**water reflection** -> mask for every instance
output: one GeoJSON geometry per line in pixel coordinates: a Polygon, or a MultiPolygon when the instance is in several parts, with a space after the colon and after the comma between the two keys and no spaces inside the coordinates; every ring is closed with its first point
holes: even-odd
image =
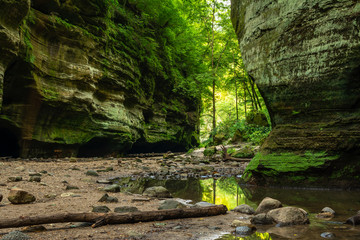
{"type": "Polygon", "coordinates": [[[142,193],[145,188],[153,186],[163,186],[167,188],[174,197],[193,200],[194,202],[205,201],[212,203],[226,205],[228,209],[232,209],[241,204],[247,204],[255,208],[264,197],[271,197],[277,199],[287,206],[301,207],[308,212],[311,224],[304,226],[279,227],[271,226],[257,226],[258,232],[248,237],[243,238],[229,234],[223,236],[218,240],[239,239],[304,239],[308,240],[317,239],[321,239],[320,234],[324,232],[331,232],[335,234],[337,239],[360,239],[360,226],[351,226],[342,224],[349,217],[355,215],[360,208],[360,191],[314,190],[269,188],[250,188],[238,185],[239,179],[235,177],[226,178],[224,177],[217,179],[196,179],[192,178],[185,180],[165,180],[147,179],[141,178],[134,181],[130,179],[121,179],[117,182],[122,185],[123,189],[137,193],[142,193]],[[330,221],[316,218],[315,215],[321,211],[323,207],[330,207],[336,211],[335,217],[330,221]]]}

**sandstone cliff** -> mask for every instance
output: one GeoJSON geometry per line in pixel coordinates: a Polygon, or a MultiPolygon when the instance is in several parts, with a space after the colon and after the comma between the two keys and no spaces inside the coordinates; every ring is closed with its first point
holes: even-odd
{"type": "Polygon", "coordinates": [[[264,98],[272,119],[273,130],[261,149],[261,153],[252,161],[247,170],[247,180],[254,180],[259,183],[277,184],[286,181],[296,184],[319,185],[329,184],[340,185],[347,183],[359,185],[360,164],[359,160],[360,138],[360,2],[355,0],[297,0],[287,1],[259,0],[232,0],[232,21],[238,37],[246,69],[256,82],[264,98]]]}
{"type": "Polygon", "coordinates": [[[148,51],[153,51],[154,39],[147,38],[147,26],[137,23],[140,14],[138,9],[125,1],[118,1],[52,0],[0,0],[0,134],[2,155],[37,156],[101,156],[129,151],[162,151],[167,150],[182,151],[198,143],[198,135],[199,100],[173,92],[174,86],[169,72],[170,68],[159,70],[158,58],[149,60],[148,51]]]}

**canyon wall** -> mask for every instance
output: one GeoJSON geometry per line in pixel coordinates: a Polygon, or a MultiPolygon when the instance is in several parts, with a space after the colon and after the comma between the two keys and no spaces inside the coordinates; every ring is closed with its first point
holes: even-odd
{"type": "Polygon", "coordinates": [[[246,181],[261,184],[279,184],[308,185],[347,186],[360,185],[360,160],[359,156],[360,142],[360,2],[355,0],[294,0],[290,1],[276,0],[232,0],[232,22],[238,37],[246,70],[254,79],[267,105],[272,121],[273,131],[262,146],[261,151],[248,166],[245,176],[246,181]]]}
{"type": "Polygon", "coordinates": [[[174,84],[169,73],[171,67],[164,66],[160,69],[158,61],[166,62],[166,58],[149,59],[148,49],[155,45],[154,40],[146,35],[150,26],[138,24],[141,14],[140,10],[126,1],[44,0],[0,0],[0,145],[2,157],[8,155],[25,157],[76,156],[97,156],[116,155],[126,152],[169,151],[184,151],[198,143],[199,99],[174,92],[174,84]]]}

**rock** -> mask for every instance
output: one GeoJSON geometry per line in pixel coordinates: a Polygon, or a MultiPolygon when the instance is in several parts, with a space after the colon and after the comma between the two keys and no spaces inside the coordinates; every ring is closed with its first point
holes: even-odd
{"type": "Polygon", "coordinates": [[[13,231],[5,235],[0,239],[2,240],[26,240],[31,238],[26,234],[19,231],[13,231]]]}
{"type": "Polygon", "coordinates": [[[237,219],[233,220],[233,221],[231,225],[232,227],[245,226],[250,225],[250,220],[248,219],[244,219],[238,220],[240,219],[237,219]]]}
{"type": "Polygon", "coordinates": [[[161,186],[154,186],[156,187],[151,187],[144,190],[143,195],[151,197],[162,198],[170,198],[172,197],[169,191],[165,188],[161,186]]]}
{"type": "Polygon", "coordinates": [[[248,236],[252,234],[256,229],[256,227],[242,226],[240,226],[235,228],[235,232],[237,235],[244,236],[248,236]]]}
{"type": "Polygon", "coordinates": [[[67,185],[65,189],[66,190],[70,190],[79,189],[79,187],[71,185],[67,185]]]}
{"type": "Polygon", "coordinates": [[[253,208],[246,204],[241,204],[243,205],[240,205],[236,207],[231,211],[233,211],[245,214],[247,214],[251,215],[255,213],[255,210],[253,208]]]}
{"type": "Polygon", "coordinates": [[[350,0],[342,1],[340,5],[338,1],[308,0],[275,1],[271,0],[253,1],[232,0],[232,10],[231,19],[237,35],[245,67],[249,75],[254,80],[267,103],[274,129],[261,147],[261,153],[247,170],[248,182],[266,184],[286,184],[286,180],[296,186],[332,185],[343,186],[348,182],[350,186],[359,187],[359,183],[350,176],[360,176],[360,170],[357,166],[358,161],[350,161],[358,158],[357,151],[360,146],[359,132],[354,129],[360,129],[359,113],[360,89],[360,79],[359,68],[360,56],[358,52],[360,45],[358,30],[358,18],[360,11],[359,3],[350,0]],[[309,172],[318,171],[316,180],[308,180],[309,172]],[[330,178],[324,169],[336,169],[330,178]],[[307,157],[301,158],[306,150],[314,152],[307,157]],[[343,156],[350,152],[354,153],[344,160],[343,156]],[[332,32],[336,25],[337,32],[332,32]],[[328,154],[322,153],[325,148],[328,154]],[[300,176],[305,180],[298,180],[300,176]],[[338,166],[339,161],[343,163],[338,166]]]}
{"type": "Polygon", "coordinates": [[[360,214],[353,216],[347,219],[345,223],[347,224],[354,225],[359,225],[360,223],[360,214]]]}
{"type": "Polygon", "coordinates": [[[40,232],[47,231],[46,227],[45,227],[42,225],[36,225],[34,226],[28,226],[21,229],[21,232],[40,232]]]}
{"type": "Polygon", "coordinates": [[[120,186],[117,184],[113,184],[109,186],[106,186],[103,190],[107,192],[114,192],[112,193],[120,192],[120,186]]]}
{"type": "Polygon", "coordinates": [[[261,202],[255,212],[255,214],[266,213],[271,210],[274,209],[282,207],[282,206],[281,202],[275,199],[274,199],[267,197],[261,201],[261,202]]]}
{"type": "Polygon", "coordinates": [[[12,188],[8,196],[8,199],[11,203],[16,204],[26,204],[34,202],[36,200],[35,196],[19,188],[12,188]]]}
{"type": "Polygon", "coordinates": [[[272,218],[269,218],[266,213],[261,213],[256,215],[251,219],[251,223],[256,225],[260,224],[258,225],[264,225],[271,224],[273,223],[272,218]]]}
{"type": "Polygon", "coordinates": [[[32,176],[29,178],[29,182],[41,182],[41,177],[37,176],[32,176]]]}
{"type": "Polygon", "coordinates": [[[166,201],[162,202],[158,209],[158,210],[173,209],[182,208],[186,208],[186,205],[175,200],[164,200],[166,201]]]}
{"type": "Polygon", "coordinates": [[[89,176],[99,176],[99,175],[96,171],[92,170],[88,170],[85,174],[89,176]]]}
{"type": "Polygon", "coordinates": [[[322,209],[321,212],[322,213],[327,212],[328,213],[332,213],[330,214],[335,215],[335,211],[332,209],[328,207],[326,207],[322,209]]]}
{"type": "Polygon", "coordinates": [[[20,176],[16,176],[14,177],[10,177],[8,178],[8,182],[17,182],[22,181],[22,177],[20,176]]]}
{"type": "Polygon", "coordinates": [[[106,179],[99,179],[101,180],[97,180],[96,183],[103,184],[112,184],[112,181],[110,181],[106,179]]]}
{"type": "Polygon", "coordinates": [[[138,208],[130,206],[124,206],[120,207],[116,207],[114,210],[114,212],[119,213],[133,212],[137,212],[139,211],[138,208]]]}
{"type": "Polygon", "coordinates": [[[107,194],[105,194],[99,199],[98,203],[99,202],[115,203],[119,201],[118,200],[116,197],[112,197],[107,194]]]}
{"type": "Polygon", "coordinates": [[[309,220],[307,216],[308,215],[306,211],[302,209],[294,207],[281,207],[283,208],[278,208],[270,211],[267,213],[267,217],[271,218],[275,223],[281,224],[281,226],[292,225],[297,225],[308,224],[309,220]]]}
{"type": "Polygon", "coordinates": [[[41,176],[41,174],[37,172],[29,172],[29,176],[31,177],[32,176],[41,176]]]}
{"type": "Polygon", "coordinates": [[[23,166],[18,166],[20,167],[16,167],[15,170],[19,172],[24,172],[25,171],[25,167],[23,166]]]}
{"type": "Polygon", "coordinates": [[[106,213],[110,212],[110,209],[106,206],[94,206],[92,210],[92,212],[102,213],[106,213]]]}
{"type": "Polygon", "coordinates": [[[203,202],[199,202],[194,205],[196,207],[206,207],[215,206],[215,204],[210,203],[202,201],[203,202]]]}
{"type": "Polygon", "coordinates": [[[330,232],[323,232],[325,233],[321,233],[320,237],[321,235],[322,238],[331,239],[335,238],[335,234],[334,234],[330,232]]]}
{"type": "Polygon", "coordinates": [[[334,215],[332,213],[328,212],[323,212],[316,215],[317,218],[330,219],[334,217],[334,215]]]}
{"type": "Polygon", "coordinates": [[[204,153],[203,151],[204,156],[213,156],[216,152],[216,147],[214,146],[210,146],[212,147],[207,147],[204,151],[204,153]]]}

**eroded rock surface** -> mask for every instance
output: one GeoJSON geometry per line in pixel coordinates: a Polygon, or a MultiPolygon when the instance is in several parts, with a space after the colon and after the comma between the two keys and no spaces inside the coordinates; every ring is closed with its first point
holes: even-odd
{"type": "Polygon", "coordinates": [[[136,5],[126,2],[114,6],[106,1],[84,1],[0,0],[0,125],[1,145],[6,145],[1,153],[10,156],[36,157],[99,156],[121,153],[132,149],[141,148],[143,152],[151,149],[160,150],[165,144],[171,151],[183,151],[198,142],[197,130],[199,111],[199,100],[173,91],[175,87],[170,72],[177,67],[163,66],[167,60],[157,56],[162,62],[158,63],[147,53],[150,43],[135,42],[147,38],[147,26],[136,23],[139,10],[136,5]]]}
{"type": "Polygon", "coordinates": [[[360,120],[360,2],[353,0],[316,0],[270,1],[232,0],[232,21],[238,37],[245,66],[249,74],[255,81],[263,96],[271,116],[273,131],[263,145],[260,154],[248,167],[247,180],[252,180],[258,183],[284,184],[333,185],[355,184],[359,182],[351,177],[359,174],[360,120]]]}

